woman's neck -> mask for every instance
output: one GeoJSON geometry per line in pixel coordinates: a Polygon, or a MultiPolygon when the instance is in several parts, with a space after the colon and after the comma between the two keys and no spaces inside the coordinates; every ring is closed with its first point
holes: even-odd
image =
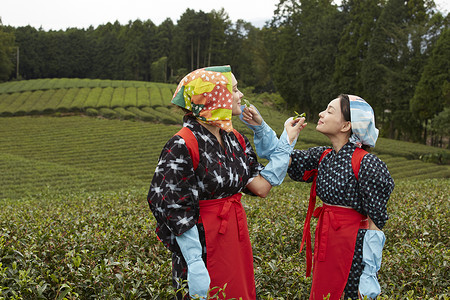
{"type": "Polygon", "coordinates": [[[337,154],[343,146],[348,143],[349,139],[349,138],[347,135],[343,136],[339,135],[337,136],[332,136],[334,137],[329,136],[331,142],[333,146],[333,149],[337,154]]]}
{"type": "Polygon", "coordinates": [[[203,122],[199,122],[199,124],[200,124],[213,134],[217,139],[221,146],[224,147],[222,138],[220,134],[220,128],[216,126],[208,124],[208,123],[203,122]]]}
{"type": "Polygon", "coordinates": [[[204,122],[199,122],[199,124],[206,128],[208,130],[212,133],[217,136],[218,134],[220,137],[220,131],[219,127],[212,125],[209,124],[204,122]]]}

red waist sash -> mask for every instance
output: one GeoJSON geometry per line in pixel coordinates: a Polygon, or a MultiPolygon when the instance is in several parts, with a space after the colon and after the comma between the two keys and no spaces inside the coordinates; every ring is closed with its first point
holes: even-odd
{"type": "Polygon", "coordinates": [[[350,208],[324,204],[314,210],[314,217],[319,218],[315,233],[314,254],[313,275],[310,299],[322,299],[330,293],[330,300],[336,299],[340,298],[344,290],[352,264],[357,235],[359,229],[368,229],[368,223],[367,217],[350,208]]]}
{"type": "MultiPolygon", "coordinates": [[[[205,230],[205,234],[207,254],[207,267],[211,280],[210,288],[221,287],[227,284],[225,291],[226,299],[233,298],[247,300],[251,300],[256,299],[255,282],[254,275],[252,250],[249,237],[246,215],[241,202],[241,198],[242,194],[239,193],[228,197],[220,199],[204,200],[200,200],[200,218],[199,222],[202,222],[205,230]]],[[[214,290],[210,292],[213,296],[218,290],[214,290]]]]}

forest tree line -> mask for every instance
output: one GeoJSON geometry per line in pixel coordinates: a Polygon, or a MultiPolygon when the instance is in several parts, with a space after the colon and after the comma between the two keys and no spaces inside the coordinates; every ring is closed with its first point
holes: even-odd
{"type": "Polygon", "coordinates": [[[329,101],[340,93],[356,94],[366,99],[374,108],[381,136],[436,145],[448,144],[450,133],[450,17],[436,10],[433,0],[344,0],[337,6],[329,0],[280,0],[272,19],[260,29],[243,20],[232,22],[224,9],[206,12],[187,9],[174,24],[169,18],[157,26],[150,20],[137,20],[124,24],[116,22],[84,29],[72,28],[56,31],[46,31],[28,26],[22,27],[0,26],[0,81],[42,78],[91,78],[125,80],[138,80],[176,83],[189,71],[205,66],[230,64],[241,86],[254,88],[254,92],[278,92],[290,107],[307,112],[311,120],[317,119],[317,113],[324,109],[329,101]]]}

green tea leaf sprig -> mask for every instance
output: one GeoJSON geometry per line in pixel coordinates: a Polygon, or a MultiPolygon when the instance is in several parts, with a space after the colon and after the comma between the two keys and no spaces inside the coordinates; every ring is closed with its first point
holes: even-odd
{"type": "Polygon", "coordinates": [[[304,112],[300,114],[298,112],[294,111],[294,112],[296,115],[292,118],[295,119],[303,117],[306,118],[306,113],[304,112]]]}

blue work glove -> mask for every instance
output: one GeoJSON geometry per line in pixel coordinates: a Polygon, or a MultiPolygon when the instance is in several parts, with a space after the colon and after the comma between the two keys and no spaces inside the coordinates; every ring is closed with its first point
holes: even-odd
{"type": "Polygon", "coordinates": [[[286,176],[287,170],[289,166],[290,156],[293,150],[297,140],[296,138],[291,144],[289,140],[286,129],[285,128],[277,144],[277,146],[269,158],[269,162],[266,166],[260,173],[272,186],[276,186],[281,184],[286,176]]]}
{"type": "Polygon", "coordinates": [[[362,275],[360,277],[359,287],[359,291],[362,297],[367,296],[368,298],[375,299],[381,292],[381,288],[377,278],[377,273],[381,266],[382,254],[382,250],[384,246],[385,242],[385,236],[383,232],[378,230],[367,230],[364,237],[363,246],[363,258],[362,260],[365,266],[364,267],[362,275]]]}
{"type": "Polygon", "coordinates": [[[179,236],[176,236],[176,240],[187,263],[187,278],[189,290],[190,297],[198,296],[202,299],[206,299],[210,283],[210,277],[202,258],[202,248],[199,237],[197,226],[193,226],[193,227],[179,236]]]}
{"type": "MultiPolygon", "coordinates": [[[[243,123],[247,125],[254,133],[254,143],[256,152],[260,158],[269,159],[270,155],[274,152],[277,146],[278,140],[277,136],[273,129],[263,120],[261,125],[251,125],[245,121],[244,122],[242,114],[239,117],[243,123]]],[[[242,105],[241,107],[242,113],[246,105],[242,105]]],[[[259,111],[253,106],[260,115],[259,111]]]]}

